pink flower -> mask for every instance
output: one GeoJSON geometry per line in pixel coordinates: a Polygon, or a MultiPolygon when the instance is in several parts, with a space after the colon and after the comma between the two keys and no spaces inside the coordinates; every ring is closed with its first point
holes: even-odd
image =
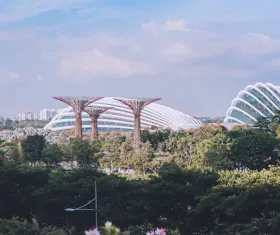
{"type": "Polygon", "coordinates": [[[146,233],[146,235],[166,235],[165,229],[166,230],[165,228],[160,228],[162,229],[157,228],[155,231],[151,231],[146,233]]]}
{"type": "Polygon", "coordinates": [[[165,228],[160,228],[162,229],[157,228],[155,232],[156,235],[166,235],[165,228]]]}
{"type": "Polygon", "coordinates": [[[99,231],[96,229],[90,229],[89,231],[85,231],[85,235],[100,235],[99,231]]]}

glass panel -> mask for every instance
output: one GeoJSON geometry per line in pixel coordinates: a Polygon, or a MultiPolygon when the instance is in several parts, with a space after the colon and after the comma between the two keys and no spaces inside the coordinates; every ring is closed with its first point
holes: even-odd
{"type": "Polygon", "coordinates": [[[280,92],[271,86],[268,85],[269,88],[279,97],[280,97],[280,92]]]}
{"type": "Polygon", "coordinates": [[[237,101],[235,105],[237,107],[244,111],[253,117],[257,119],[257,118],[261,116],[261,115],[254,110],[248,105],[245,103],[241,101],[237,101]]]}
{"type": "Polygon", "coordinates": [[[280,103],[276,97],[272,94],[271,93],[271,92],[266,89],[265,88],[260,86],[261,87],[258,87],[261,91],[271,99],[274,103],[275,104],[279,107],[280,107],[280,103]]]}
{"type": "Polygon", "coordinates": [[[273,112],[275,112],[276,108],[272,105],[270,101],[266,98],[258,91],[254,89],[250,89],[252,90],[249,90],[249,92],[259,99],[259,100],[273,112]]]}
{"type": "Polygon", "coordinates": [[[237,110],[233,109],[231,111],[230,109],[229,116],[230,116],[235,118],[247,124],[251,125],[255,123],[253,120],[252,120],[247,116],[243,113],[237,110]]]}
{"type": "Polygon", "coordinates": [[[251,96],[247,94],[244,94],[240,97],[249,103],[261,112],[266,116],[271,116],[271,114],[267,109],[267,108],[262,105],[256,100],[251,96]]]}

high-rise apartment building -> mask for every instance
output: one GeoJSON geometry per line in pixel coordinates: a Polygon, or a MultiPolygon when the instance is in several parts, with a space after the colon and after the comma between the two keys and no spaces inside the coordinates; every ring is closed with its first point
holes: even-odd
{"type": "Polygon", "coordinates": [[[36,120],[40,120],[40,115],[38,113],[34,113],[36,114],[33,114],[33,119],[36,120]]]}
{"type": "Polygon", "coordinates": [[[33,113],[31,112],[25,112],[27,113],[23,113],[19,115],[18,116],[18,120],[21,121],[30,120],[34,120],[33,115],[33,113]]]}
{"type": "Polygon", "coordinates": [[[39,118],[41,120],[49,120],[54,117],[57,113],[57,110],[55,109],[43,109],[40,111],[39,118]]]}

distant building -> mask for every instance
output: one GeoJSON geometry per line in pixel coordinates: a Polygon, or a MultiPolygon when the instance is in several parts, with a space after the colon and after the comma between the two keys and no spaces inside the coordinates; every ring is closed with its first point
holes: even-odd
{"type": "Polygon", "coordinates": [[[18,120],[21,121],[30,120],[34,120],[33,115],[33,113],[31,112],[25,112],[27,113],[23,113],[18,116],[18,120]]]}
{"type": "Polygon", "coordinates": [[[39,114],[39,120],[49,120],[53,118],[57,113],[57,109],[42,109],[39,114]]]}
{"type": "Polygon", "coordinates": [[[215,122],[220,121],[224,120],[225,117],[195,117],[195,118],[203,123],[217,123],[215,122]]]}
{"type": "Polygon", "coordinates": [[[31,112],[25,112],[27,113],[23,113],[19,115],[18,114],[18,119],[19,121],[34,120],[33,115],[33,113],[31,112]]]}
{"type": "Polygon", "coordinates": [[[40,114],[36,113],[34,114],[33,115],[33,119],[36,120],[40,120],[40,114]]]}
{"type": "Polygon", "coordinates": [[[13,115],[15,116],[11,115],[13,116],[4,116],[3,118],[4,120],[2,121],[8,120],[17,121],[18,119],[18,115],[13,115]]]}

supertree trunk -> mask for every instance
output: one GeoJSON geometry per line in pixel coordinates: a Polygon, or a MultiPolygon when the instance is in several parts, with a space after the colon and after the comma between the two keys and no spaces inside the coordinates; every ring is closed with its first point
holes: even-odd
{"type": "Polygon", "coordinates": [[[91,140],[98,139],[98,121],[96,120],[92,120],[91,125],[92,128],[91,133],[91,140]]]}
{"type": "Polygon", "coordinates": [[[137,144],[141,142],[141,122],[140,115],[134,115],[134,124],[133,139],[133,143],[137,145],[137,144]]]}
{"type": "Polygon", "coordinates": [[[92,127],[91,134],[91,140],[97,139],[98,137],[98,119],[102,113],[106,112],[108,110],[112,108],[110,107],[101,107],[97,108],[93,107],[87,107],[82,111],[87,112],[91,119],[91,129],[92,127]]]}
{"type": "Polygon", "coordinates": [[[65,96],[67,97],[52,97],[67,104],[72,107],[75,114],[75,137],[77,138],[81,138],[83,137],[82,126],[82,110],[83,110],[90,104],[98,100],[104,98],[102,97],[83,97],[85,96],[79,97],[71,97],[65,96]]]}
{"type": "Polygon", "coordinates": [[[83,134],[82,133],[82,113],[80,112],[75,112],[75,137],[78,138],[82,138],[83,134]]]}
{"type": "Polygon", "coordinates": [[[132,111],[134,115],[134,122],[133,139],[134,145],[137,146],[141,143],[141,113],[144,107],[156,101],[160,100],[160,98],[133,98],[129,99],[119,98],[113,98],[116,100],[120,102],[129,107],[132,111]]]}

